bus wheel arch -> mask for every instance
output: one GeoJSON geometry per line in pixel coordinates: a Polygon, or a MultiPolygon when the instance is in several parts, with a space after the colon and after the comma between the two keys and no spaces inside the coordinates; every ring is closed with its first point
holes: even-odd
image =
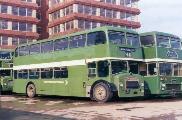
{"type": "MultiPolygon", "coordinates": [[[[112,99],[114,91],[114,87],[113,89],[112,84],[104,80],[99,80],[95,82],[91,87],[90,94],[90,98],[93,100],[95,100],[99,102],[106,102],[112,99]],[[99,91],[95,89],[101,89],[104,93],[102,94],[105,94],[106,94],[106,96],[102,101],[101,99],[99,100],[95,94],[97,93],[94,93],[99,91]]],[[[101,95],[102,93],[100,93],[101,95]]]]}
{"type": "Polygon", "coordinates": [[[36,87],[34,83],[32,82],[28,82],[26,86],[26,95],[30,98],[32,98],[36,96],[36,87]]]}

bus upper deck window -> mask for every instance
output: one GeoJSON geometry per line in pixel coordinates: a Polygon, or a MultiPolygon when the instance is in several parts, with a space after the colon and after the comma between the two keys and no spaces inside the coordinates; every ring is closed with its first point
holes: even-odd
{"type": "Polygon", "coordinates": [[[29,46],[23,46],[19,48],[19,56],[22,56],[29,55],[29,46]]]}
{"type": "Polygon", "coordinates": [[[169,41],[169,37],[160,35],[157,35],[156,39],[157,41],[157,46],[160,47],[170,47],[169,41]]]}
{"type": "Polygon", "coordinates": [[[32,44],[34,45],[30,45],[30,54],[36,54],[40,53],[40,44],[32,44]]]}
{"type": "Polygon", "coordinates": [[[109,41],[114,44],[121,45],[126,44],[125,35],[125,33],[121,32],[113,31],[109,31],[108,37],[109,35],[109,41]]]}
{"type": "Polygon", "coordinates": [[[89,33],[87,36],[87,44],[88,46],[101,44],[105,44],[106,42],[106,37],[105,32],[101,31],[99,31],[97,32],[89,33]]]}
{"type": "Polygon", "coordinates": [[[139,36],[140,35],[128,33],[126,34],[127,38],[127,44],[133,47],[140,47],[139,36]]]}
{"type": "Polygon", "coordinates": [[[171,48],[177,49],[181,49],[181,45],[180,40],[179,38],[171,38],[171,48]]]}
{"type": "Polygon", "coordinates": [[[153,46],[155,42],[154,41],[154,37],[152,35],[148,35],[146,36],[142,36],[140,37],[141,45],[146,46],[153,46]]]}
{"type": "Polygon", "coordinates": [[[83,35],[79,35],[71,37],[70,36],[70,40],[69,45],[70,49],[73,48],[77,48],[86,46],[85,45],[86,40],[86,36],[84,33],[83,35]]]}
{"type": "Polygon", "coordinates": [[[54,41],[54,50],[56,51],[60,50],[64,50],[68,49],[68,38],[61,38],[63,39],[58,39],[54,41]]]}
{"type": "Polygon", "coordinates": [[[45,42],[41,43],[41,52],[44,53],[53,51],[53,41],[47,41],[49,42],[45,42]]]}

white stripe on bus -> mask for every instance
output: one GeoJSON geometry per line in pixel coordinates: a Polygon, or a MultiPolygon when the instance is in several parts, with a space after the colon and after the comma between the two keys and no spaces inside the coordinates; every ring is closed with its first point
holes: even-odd
{"type": "Polygon", "coordinates": [[[154,58],[152,59],[146,59],[143,61],[148,62],[164,62],[177,63],[182,63],[182,60],[168,59],[154,58]]]}
{"type": "Polygon", "coordinates": [[[54,62],[47,63],[33,64],[25,65],[13,66],[13,70],[17,70],[32,69],[45,68],[60,67],[71,66],[86,65],[86,63],[88,63],[96,61],[106,60],[110,59],[117,60],[128,60],[139,61],[143,61],[143,59],[139,59],[127,58],[121,58],[109,57],[105,57],[103,58],[96,58],[88,59],[74,60],[70,61],[54,62]]]}
{"type": "Polygon", "coordinates": [[[64,84],[66,82],[62,81],[44,81],[44,83],[48,83],[59,84],[64,84]]]}

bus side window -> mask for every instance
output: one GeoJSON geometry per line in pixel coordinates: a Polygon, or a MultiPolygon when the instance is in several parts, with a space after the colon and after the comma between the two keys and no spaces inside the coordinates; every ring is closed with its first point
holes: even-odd
{"type": "Polygon", "coordinates": [[[98,76],[101,77],[107,77],[109,74],[109,65],[108,61],[99,61],[98,64],[98,76]]]}
{"type": "Polygon", "coordinates": [[[29,79],[39,79],[40,71],[39,69],[31,69],[33,70],[29,70],[29,79]]]}
{"type": "Polygon", "coordinates": [[[41,69],[41,78],[44,79],[52,79],[53,75],[53,70],[51,68],[47,68],[45,69],[41,69]]]}
{"type": "Polygon", "coordinates": [[[96,63],[94,62],[92,63],[88,63],[88,77],[96,77],[96,63]]]}
{"type": "Polygon", "coordinates": [[[22,70],[18,71],[18,78],[21,79],[28,79],[28,70],[22,70]]]}
{"type": "Polygon", "coordinates": [[[68,78],[68,70],[65,66],[64,68],[54,68],[54,78],[68,78]]]}
{"type": "Polygon", "coordinates": [[[140,75],[145,76],[147,75],[147,64],[145,63],[141,63],[139,67],[139,69],[140,75]]]}
{"type": "Polygon", "coordinates": [[[17,70],[15,70],[14,73],[14,79],[17,79],[17,70]]]}

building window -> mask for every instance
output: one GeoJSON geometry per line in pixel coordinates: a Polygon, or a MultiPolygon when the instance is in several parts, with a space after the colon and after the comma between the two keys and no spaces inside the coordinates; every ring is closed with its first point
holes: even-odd
{"type": "Polygon", "coordinates": [[[19,8],[19,15],[22,16],[26,16],[26,8],[19,8]]]}
{"type": "Polygon", "coordinates": [[[18,44],[18,40],[20,40],[16,37],[13,37],[12,40],[12,45],[13,45],[17,46],[18,44]]]}
{"type": "Polygon", "coordinates": [[[8,29],[8,21],[4,20],[0,20],[0,29],[8,29]]]}
{"type": "Polygon", "coordinates": [[[32,16],[32,9],[27,9],[27,16],[32,16]]]}
{"type": "Polygon", "coordinates": [[[32,2],[32,0],[22,0],[20,1],[27,2],[32,2]]]}
{"type": "Polygon", "coordinates": [[[18,23],[19,22],[12,22],[12,30],[19,30],[18,25],[19,27],[18,23]]]}
{"type": "Polygon", "coordinates": [[[52,6],[61,2],[61,0],[51,0],[51,6],[52,6]]]}
{"type": "Polygon", "coordinates": [[[43,1],[40,0],[36,0],[37,5],[40,6],[41,6],[41,2],[43,1]]]}
{"type": "Polygon", "coordinates": [[[1,13],[8,13],[8,6],[6,5],[1,5],[1,13]]]}
{"type": "Polygon", "coordinates": [[[22,31],[26,31],[26,23],[19,23],[19,30],[22,31]]]}
{"type": "Polygon", "coordinates": [[[27,24],[27,27],[26,31],[32,32],[32,26],[34,25],[30,24],[27,24]]]}
{"type": "Polygon", "coordinates": [[[27,39],[25,38],[19,38],[19,45],[27,43],[27,39]]]}
{"type": "Polygon", "coordinates": [[[19,15],[19,8],[14,6],[12,8],[12,14],[15,15],[19,15]]]}
{"type": "Polygon", "coordinates": [[[1,45],[8,45],[8,37],[6,36],[2,36],[1,39],[1,45]]]}

